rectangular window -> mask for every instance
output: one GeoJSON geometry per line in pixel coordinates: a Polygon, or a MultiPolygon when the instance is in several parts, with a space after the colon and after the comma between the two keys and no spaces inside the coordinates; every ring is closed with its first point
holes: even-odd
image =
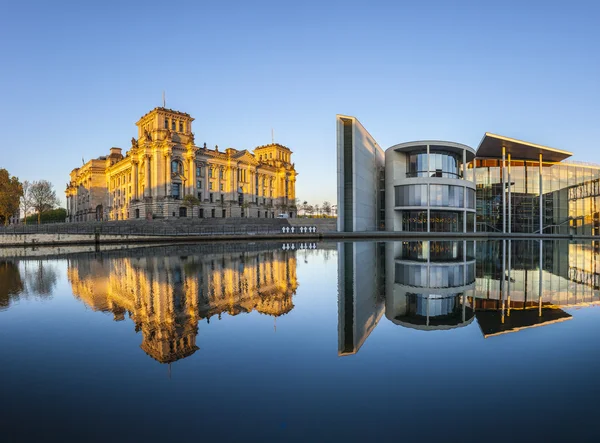
{"type": "Polygon", "coordinates": [[[208,169],[209,173],[209,178],[212,178],[213,176],[213,168],[210,168],[208,169]]]}
{"type": "Polygon", "coordinates": [[[180,184],[176,183],[173,183],[172,186],[172,194],[173,198],[178,199],[179,199],[180,195],[180,184]]]}
{"type": "Polygon", "coordinates": [[[222,217],[225,218],[226,216],[226,211],[224,208],[222,211],[222,217]]]}
{"type": "Polygon", "coordinates": [[[201,171],[201,167],[197,167],[196,170],[196,177],[200,177],[201,172],[199,171],[201,171]]]}
{"type": "Polygon", "coordinates": [[[213,201],[213,193],[210,193],[209,195],[209,199],[212,204],[213,201]]]}
{"type": "Polygon", "coordinates": [[[224,191],[224,185],[222,182],[220,185],[220,190],[223,191],[224,191]]]}
{"type": "Polygon", "coordinates": [[[179,124],[179,131],[182,132],[184,131],[183,126],[184,128],[183,122],[180,121],[179,124]]]}
{"type": "Polygon", "coordinates": [[[202,192],[198,192],[197,195],[198,198],[201,202],[202,200],[202,192]]]}
{"type": "Polygon", "coordinates": [[[164,120],[164,128],[167,129],[168,129],[169,125],[168,127],[168,120],[166,117],[164,120]]]}
{"type": "Polygon", "coordinates": [[[202,189],[202,181],[198,181],[197,184],[197,189],[202,189]]]}
{"type": "Polygon", "coordinates": [[[213,209],[215,208],[211,209],[211,217],[214,218],[215,218],[215,209],[213,209]]]}
{"type": "Polygon", "coordinates": [[[173,120],[171,123],[171,128],[174,132],[176,129],[176,122],[173,120]]]}
{"type": "Polygon", "coordinates": [[[221,204],[222,203],[224,202],[224,194],[221,194],[220,197],[221,204]]]}
{"type": "Polygon", "coordinates": [[[201,208],[199,210],[199,218],[204,218],[204,210],[205,209],[201,208]]]}
{"type": "Polygon", "coordinates": [[[213,183],[211,182],[209,182],[209,190],[213,190],[213,183]]]}

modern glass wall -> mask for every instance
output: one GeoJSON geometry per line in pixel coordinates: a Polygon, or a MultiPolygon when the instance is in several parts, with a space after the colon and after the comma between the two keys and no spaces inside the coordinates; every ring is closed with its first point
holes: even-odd
{"type": "Polygon", "coordinates": [[[427,232],[427,211],[402,211],[402,231],[421,232],[427,232]]]}
{"type": "Polygon", "coordinates": [[[442,185],[438,185],[430,184],[430,206],[451,207],[461,208],[464,207],[464,186],[442,185]]]}
{"type": "Polygon", "coordinates": [[[463,232],[463,212],[445,211],[430,211],[430,232],[463,232]]]}
{"type": "Polygon", "coordinates": [[[410,185],[395,186],[395,206],[427,206],[428,188],[427,184],[414,184],[410,185]]]}
{"type": "MultiPolygon", "coordinates": [[[[584,235],[600,235],[600,168],[568,163],[544,163],[542,165],[542,220],[544,233],[584,235]]],[[[510,232],[536,233],[540,228],[540,185],[539,162],[512,160],[511,165],[510,184],[508,178],[508,168],[504,169],[506,180],[507,232],[508,226],[509,187],[511,212],[510,223],[510,232]]],[[[476,197],[477,231],[490,232],[501,232],[503,227],[503,211],[502,196],[503,192],[502,163],[501,159],[476,159],[476,176],[477,190],[476,197]]]]}
{"type": "Polygon", "coordinates": [[[427,147],[423,146],[408,154],[408,163],[407,177],[429,177],[452,178],[463,178],[462,154],[453,152],[449,152],[442,147],[434,146],[430,146],[430,154],[428,160],[426,148],[427,147]]]}

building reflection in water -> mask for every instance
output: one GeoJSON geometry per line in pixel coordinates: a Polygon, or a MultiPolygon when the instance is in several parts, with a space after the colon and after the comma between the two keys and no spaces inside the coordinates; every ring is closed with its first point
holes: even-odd
{"type": "Polygon", "coordinates": [[[186,357],[198,350],[196,343],[199,321],[205,320],[210,323],[212,317],[226,313],[233,316],[254,311],[276,318],[291,311],[294,307],[292,298],[297,288],[295,251],[275,249],[250,251],[243,247],[229,247],[225,246],[184,246],[153,249],[151,254],[144,252],[145,256],[135,257],[70,259],[68,265],[68,278],[72,286],[73,294],[94,310],[113,313],[115,321],[124,320],[127,313],[134,322],[136,330],[142,333],[142,348],[149,356],[162,363],[169,363],[186,357]]]}
{"type": "Polygon", "coordinates": [[[383,244],[371,242],[349,242],[338,244],[338,291],[339,295],[338,306],[338,355],[345,355],[355,354],[378,323],[383,313],[384,304],[383,289],[383,244]]]}
{"type": "Polygon", "coordinates": [[[467,325],[473,320],[474,314],[469,296],[474,297],[475,281],[474,241],[421,241],[419,242],[391,242],[386,244],[386,317],[394,323],[402,326],[425,330],[438,329],[448,329],[467,325]]]}
{"type": "Polygon", "coordinates": [[[385,317],[394,324],[420,330],[444,330],[465,326],[476,320],[484,337],[488,337],[568,320],[572,317],[563,309],[600,304],[600,242],[572,243],[565,241],[507,240],[481,242],[449,240],[391,242],[376,244],[345,244],[339,246],[339,351],[340,355],[357,351],[377,325],[382,312],[377,301],[385,299],[385,317]]]}

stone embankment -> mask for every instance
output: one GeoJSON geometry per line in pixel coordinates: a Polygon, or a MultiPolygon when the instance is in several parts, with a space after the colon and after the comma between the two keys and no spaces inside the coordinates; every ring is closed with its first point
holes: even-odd
{"type": "Polygon", "coordinates": [[[315,219],[250,219],[246,218],[196,219],[186,219],[152,220],[133,220],[109,222],[63,223],[40,225],[18,225],[0,229],[0,247],[26,246],[91,245],[129,243],[167,243],[196,241],[245,240],[284,240],[289,238],[320,239],[322,232],[335,231],[335,221],[315,219]],[[299,234],[299,226],[316,226],[315,232],[299,234]],[[295,226],[294,233],[289,232],[295,226]]]}

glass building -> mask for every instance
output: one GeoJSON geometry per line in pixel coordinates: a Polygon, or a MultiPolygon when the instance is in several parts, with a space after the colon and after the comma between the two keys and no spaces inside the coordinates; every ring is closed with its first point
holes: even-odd
{"type": "Polygon", "coordinates": [[[385,151],[385,186],[386,200],[385,225],[388,230],[420,232],[473,232],[475,220],[475,185],[473,171],[466,167],[475,159],[475,151],[470,147],[456,143],[436,141],[424,141],[395,145],[385,151]]]}
{"type": "Polygon", "coordinates": [[[477,149],[454,142],[422,141],[397,144],[384,151],[355,117],[338,116],[337,148],[338,156],[338,231],[350,232],[383,230],[387,231],[463,233],[473,232],[581,235],[600,235],[600,165],[578,163],[567,160],[573,153],[489,133],[485,134],[477,149]]]}
{"type": "Polygon", "coordinates": [[[477,230],[486,232],[567,234],[580,235],[600,235],[600,166],[566,161],[571,153],[486,133],[480,145],[475,162],[468,166],[475,169],[477,189],[477,230]]]}

